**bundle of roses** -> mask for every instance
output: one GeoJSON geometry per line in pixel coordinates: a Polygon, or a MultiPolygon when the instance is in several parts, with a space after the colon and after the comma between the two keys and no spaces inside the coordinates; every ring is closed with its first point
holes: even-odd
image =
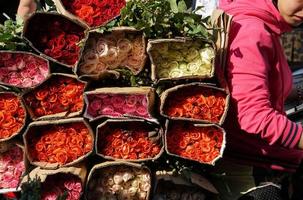
{"type": "Polygon", "coordinates": [[[73,67],[78,60],[80,52],[80,48],[77,44],[80,40],[84,38],[84,32],[85,28],[63,16],[58,14],[52,13],[35,13],[26,21],[23,32],[24,36],[37,51],[42,53],[46,55],[55,61],[68,67],[73,67]]]}
{"type": "Polygon", "coordinates": [[[28,159],[32,164],[46,168],[51,168],[59,166],[67,166],[73,164],[82,160],[92,152],[93,148],[93,137],[92,132],[87,123],[81,118],[74,118],[72,119],[63,120],[55,121],[43,121],[31,123],[26,131],[24,137],[24,141],[27,152],[28,159]]]}
{"type": "Polygon", "coordinates": [[[103,117],[110,117],[123,118],[129,116],[142,118],[147,119],[152,119],[151,112],[152,112],[150,108],[153,106],[154,100],[154,90],[150,88],[146,87],[140,88],[101,88],[93,91],[85,92],[84,97],[86,105],[87,105],[84,116],[91,120],[94,120],[103,117]]]}
{"type": "MultiPolygon", "coordinates": [[[[112,20],[116,17],[120,15],[120,12],[122,8],[126,6],[126,1],[124,0],[60,0],[55,0],[56,4],[60,6],[56,8],[59,9],[63,6],[65,11],[66,10],[79,18],[91,27],[95,27],[103,25],[112,20]]],[[[62,10],[64,13],[63,9],[62,10]]]]}
{"type": "Polygon", "coordinates": [[[34,87],[44,82],[50,73],[49,65],[48,61],[36,55],[30,53],[22,52],[18,52],[0,51],[0,83],[11,86],[22,88],[29,88],[34,87]]]}
{"type": "Polygon", "coordinates": [[[84,106],[83,93],[87,83],[82,82],[78,80],[73,76],[69,75],[57,74],[53,74],[47,81],[33,90],[28,92],[29,93],[24,94],[23,98],[30,114],[33,119],[47,118],[51,118],[57,114],[60,114],[64,116],[74,116],[78,114],[82,111],[84,106]]]}
{"type": "Polygon", "coordinates": [[[78,67],[77,72],[80,76],[97,76],[108,71],[118,69],[116,68],[126,67],[131,70],[134,74],[138,74],[144,67],[147,56],[145,52],[145,41],[143,37],[142,32],[139,32],[134,29],[125,27],[115,28],[111,33],[102,34],[93,32],[89,33],[89,36],[87,41],[82,55],[78,67]]]}
{"type": "Polygon", "coordinates": [[[1,92],[0,95],[0,141],[8,140],[20,132],[23,127],[24,127],[26,119],[26,111],[23,105],[21,100],[16,94],[8,92],[1,92]]]}
{"type": "Polygon", "coordinates": [[[167,125],[167,131],[165,136],[166,142],[166,149],[169,154],[175,155],[179,156],[183,158],[197,161],[201,163],[212,164],[220,157],[224,147],[224,133],[223,129],[216,126],[215,125],[195,126],[192,124],[184,122],[174,122],[167,125]]]}
{"type": "Polygon", "coordinates": [[[175,119],[183,119],[196,121],[201,122],[213,123],[222,124],[225,118],[227,110],[227,106],[229,101],[229,97],[224,90],[203,84],[195,83],[191,84],[176,86],[165,91],[161,96],[161,106],[160,111],[163,116],[168,117],[175,119]]]}
{"type": "Polygon", "coordinates": [[[61,173],[57,173],[59,174],[55,174],[47,176],[46,180],[42,183],[41,190],[41,200],[57,200],[59,196],[63,197],[65,193],[66,195],[66,200],[79,200],[81,196],[82,192],[82,183],[80,178],[75,175],[71,174],[61,173]]]}
{"type": "Polygon", "coordinates": [[[139,120],[109,120],[97,127],[97,137],[96,148],[97,154],[102,156],[106,158],[113,159],[135,161],[139,161],[155,159],[161,155],[162,151],[162,140],[160,130],[157,128],[147,124],[143,121],[139,120]]]}
{"type": "Polygon", "coordinates": [[[106,162],[104,168],[102,164],[94,167],[90,173],[88,182],[87,193],[87,200],[93,200],[101,198],[105,200],[120,199],[145,200],[149,199],[149,195],[151,188],[151,178],[149,170],[140,166],[120,163],[115,163],[111,166],[106,166],[106,162]]]}
{"type": "Polygon", "coordinates": [[[149,40],[147,50],[149,55],[152,62],[152,80],[166,80],[171,79],[194,78],[209,78],[213,77],[214,73],[214,63],[215,51],[211,44],[207,42],[199,40],[191,41],[193,40],[179,39],[160,39],[156,40],[149,40]]]}
{"type": "Polygon", "coordinates": [[[24,153],[23,149],[19,146],[15,144],[12,143],[8,145],[8,149],[6,149],[6,151],[0,153],[0,189],[16,189],[19,185],[20,179],[23,174],[24,174],[25,170],[24,153]]]}

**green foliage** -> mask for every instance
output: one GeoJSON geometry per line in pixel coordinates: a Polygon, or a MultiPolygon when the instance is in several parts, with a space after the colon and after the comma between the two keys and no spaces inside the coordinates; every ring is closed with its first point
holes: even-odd
{"type": "Polygon", "coordinates": [[[25,42],[22,38],[21,36],[23,28],[23,21],[20,17],[16,16],[17,20],[15,21],[14,21],[11,19],[6,20],[4,23],[5,24],[0,24],[0,50],[22,50],[28,48],[28,47],[25,42]]]}
{"type": "Polygon", "coordinates": [[[211,36],[209,35],[207,25],[207,19],[201,19],[201,16],[195,14],[187,9],[186,3],[182,0],[144,0],[146,1],[138,0],[130,0],[126,5],[126,6],[121,12],[121,20],[120,25],[124,25],[134,27],[138,29],[143,31],[146,37],[151,38],[170,38],[178,36],[183,36],[195,38],[201,38],[209,40],[211,36]]]}
{"type": "Polygon", "coordinates": [[[19,200],[40,200],[41,198],[41,180],[37,177],[33,179],[29,179],[28,182],[23,183],[21,187],[22,191],[21,196],[19,200]]]}

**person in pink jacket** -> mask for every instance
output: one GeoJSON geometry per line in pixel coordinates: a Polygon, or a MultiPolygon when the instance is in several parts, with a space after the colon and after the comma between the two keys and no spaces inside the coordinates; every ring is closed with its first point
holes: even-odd
{"type": "Polygon", "coordinates": [[[226,76],[228,85],[231,95],[231,107],[226,121],[224,125],[227,133],[227,138],[226,149],[223,158],[233,164],[237,163],[242,165],[262,167],[269,169],[294,172],[299,166],[303,158],[303,130],[302,126],[291,121],[287,117],[284,111],[284,105],[285,101],[292,89],[292,75],[282,48],[280,41],[280,35],[303,23],[303,0],[220,0],[219,4],[219,8],[223,10],[228,14],[233,16],[233,20],[231,26],[229,34],[229,43],[226,70],[226,76]]]}

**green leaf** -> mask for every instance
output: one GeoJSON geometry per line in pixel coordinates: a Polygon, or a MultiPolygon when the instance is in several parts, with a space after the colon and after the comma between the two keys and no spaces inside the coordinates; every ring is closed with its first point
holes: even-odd
{"type": "Polygon", "coordinates": [[[182,0],[180,2],[179,0],[178,7],[178,12],[186,12],[187,8],[187,7],[186,3],[182,0]]]}
{"type": "Polygon", "coordinates": [[[176,0],[167,0],[169,1],[172,12],[177,13],[178,13],[178,6],[176,0]]]}

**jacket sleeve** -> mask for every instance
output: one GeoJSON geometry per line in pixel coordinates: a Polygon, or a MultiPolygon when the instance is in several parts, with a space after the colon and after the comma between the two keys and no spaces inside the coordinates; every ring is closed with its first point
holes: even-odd
{"type": "Polygon", "coordinates": [[[257,134],[271,145],[275,144],[279,144],[287,148],[296,148],[302,133],[302,126],[291,121],[282,113],[274,109],[271,104],[268,84],[268,76],[270,76],[270,69],[275,56],[272,38],[269,32],[264,31],[264,25],[259,26],[262,31],[258,31],[258,26],[251,25],[250,23],[234,23],[231,32],[227,70],[227,76],[229,87],[231,92],[232,100],[235,106],[235,110],[237,114],[237,118],[240,128],[248,133],[257,134]]]}

